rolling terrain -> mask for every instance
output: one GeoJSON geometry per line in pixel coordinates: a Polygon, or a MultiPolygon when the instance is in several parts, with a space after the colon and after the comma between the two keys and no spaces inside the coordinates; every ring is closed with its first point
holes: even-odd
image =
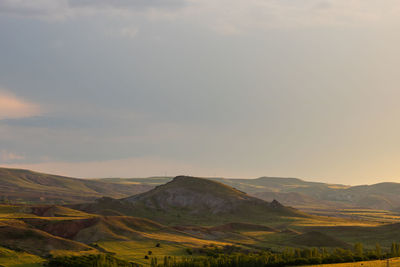
{"type": "MultiPolygon", "coordinates": [[[[261,177],[253,179],[208,178],[211,180],[217,181],[235,188],[248,194],[267,201],[277,200],[284,205],[294,207],[305,212],[320,215],[326,215],[350,218],[367,219],[370,217],[374,220],[379,220],[383,211],[390,211],[395,220],[399,219],[400,203],[400,195],[396,192],[400,192],[400,183],[382,183],[370,185],[352,186],[314,182],[310,182],[295,178],[261,177]],[[365,216],[354,210],[368,210],[369,216],[365,216]],[[375,216],[372,214],[376,212],[375,216]]],[[[152,177],[148,178],[111,178],[99,179],[103,181],[128,184],[144,184],[154,186],[160,185],[171,181],[173,177],[152,177]]]]}
{"type": "Polygon", "coordinates": [[[0,198],[3,202],[22,203],[54,203],[58,204],[71,203],[76,203],[93,200],[104,196],[115,197],[124,197],[139,193],[145,192],[153,187],[145,184],[128,184],[112,183],[95,180],[81,179],[60,176],[40,173],[27,170],[0,168],[0,198]]]}
{"type": "MultiPolygon", "coordinates": [[[[347,217],[348,213],[344,210],[353,209],[362,209],[383,210],[396,212],[400,211],[400,197],[398,193],[400,189],[400,183],[383,183],[371,185],[351,186],[313,182],[309,182],[295,178],[260,177],[256,179],[209,178],[209,180],[217,181],[253,196],[270,202],[274,199],[287,206],[291,206],[307,212],[323,215],[325,211],[329,211],[330,215],[334,215],[347,217]]],[[[103,197],[122,198],[145,192],[157,186],[171,181],[174,177],[125,178],[80,179],[34,172],[27,170],[0,168],[0,200],[16,203],[50,203],[59,204],[78,203],[92,200],[103,197]]]]}
{"type": "Polygon", "coordinates": [[[325,249],[332,251],[338,248],[351,251],[354,245],[361,241],[367,250],[373,250],[378,242],[385,251],[390,251],[392,243],[400,240],[400,219],[396,212],[357,208],[345,203],[340,209],[334,205],[344,201],[331,199],[330,193],[336,190],[368,195],[383,192],[395,196],[396,186],[390,189],[384,184],[371,186],[351,187],[306,182],[296,179],[264,178],[251,180],[219,179],[208,179],[185,176],[170,178],[157,177],[144,179],[121,179],[117,178],[88,180],[49,175],[21,170],[1,169],[1,196],[4,201],[0,206],[0,266],[17,266],[22,263],[28,266],[41,266],[55,258],[75,256],[84,257],[112,257],[111,261],[120,260],[125,264],[137,264],[148,266],[156,259],[160,262],[166,257],[204,257],[211,253],[258,253],[271,251],[280,253],[288,248],[303,249],[325,249]],[[308,208],[323,216],[311,215],[286,205],[294,202],[304,210],[308,208]],[[37,200],[42,192],[48,193],[44,198],[37,200]],[[65,205],[53,204],[59,202],[65,205]]]}
{"type": "Polygon", "coordinates": [[[119,199],[104,198],[92,203],[70,206],[83,211],[100,214],[104,214],[112,211],[120,214],[146,218],[166,224],[176,224],[182,222],[195,225],[212,224],[221,224],[231,222],[242,222],[261,223],[281,221],[309,216],[293,208],[283,206],[278,201],[267,202],[257,198],[250,196],[243,192],[221,183],[205,179],[185,176],[178,176],[171,181],[163,185],[158,186],[150,191],[132,196],[127,198],[119,199]]]}
{"type": "MultiPolygon", "coordinates": [[[[343,220],[308,216],[291,220],[266,221],[262,224],[233,222],[219,225],[188,225],[183,217],[179,224],[166,225],[143,218],[128,216],[106,216],[78,211],[73,209],[55,205],[0,205],[0,247],[2,266],[14,266],[15,262],[34,263],[39,265],[51,258],[63,256],[92,255],[112,255],[119,259],[144,265],[150,265],[150,260],[145,257],[151,250],[151,257],[161,260],[166,256],[186,257],[190,251],[200,251],[204,249],[228,249],[232,247],[245,251],[280,250],[286,247],[295,247],[304,248],[317,246],[326,248],[339,247],[347,248],[351,246],[351,235],[337,237],[337,231],[343,231],[342,227],[350,224],[362,230],[366,234],[375,228],[371,225],[367,226],[360,223],[343,220]],[[324,230],[317,229],[317,225],[326,225],[324,230]]],[[[299,216],[295,213],[285,213],[285,216],[299,216]]],[[[391,230],[394,226],[386,226],[385,231],[391,230]]],[[[377,234],[382,230],[378,228],[373,232],[377,234]]]]}

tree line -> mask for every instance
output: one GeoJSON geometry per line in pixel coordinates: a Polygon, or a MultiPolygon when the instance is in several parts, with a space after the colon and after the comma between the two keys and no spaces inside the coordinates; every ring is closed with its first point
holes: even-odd
{"type": "MultiPolygon", "coordinates": [[[[381,247],[378,243],[374,249],[365,249],[362,243],[356,243],[352,249],[334,248],[335,249],[317,248],[308,248],[304,249],[292,248],[287,248],[280,252],[268,251],[248,251],[236,246],[217,247],[217,246],[206,247],[199,249],[186,249],[187,256],[181,257],[176,257],[166,256],[160,260],[155,257],[147,257],[153,253],[149,253],[144,257],[149,260],[150,267],[209,267],[213,266],[220,267],[268,267],[295,266],[315,264],[343,263],[391,258],[400,256],[400,243],[393,243],[389,251],[383,252],[381,247]]],[[[73,256],[56,257],[52,258],[48,261],[47,266],[52,267],[98,267],[102,266],[117,267],[135,267],[140,266],[140,264],[119,259],[112,255],[108,254],[99,254],[95,255],[73,256]]]]}
{"type": "Polygon", "coordinates": [[[287,248],[280,252],[267,251],[246,253],[240,252],[234,252],[230,254],[224,253],[218,248],[210,249],[206,250],[205,255],[189,256],[179,258],[173,257],[165,257],[160,263],[156,258],[152,258],[150,263],[151,267],[209,267],[213,266],[220,267],[263,267],[296,266],[314,264],[320,264],[343,263],[383,259],[400,256],[400,244],[393,243],[390,251],[383,253],[380,245],[378,243],[374,249],[365,250],[363,244],[357,242],[352,249],[334,248],[336,249],[317,248],[295,249],[291,248],[287,248]]]}

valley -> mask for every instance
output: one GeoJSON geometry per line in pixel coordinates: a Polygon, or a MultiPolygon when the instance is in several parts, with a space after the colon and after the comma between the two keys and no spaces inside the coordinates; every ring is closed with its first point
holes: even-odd
{"type": "Polygon", "coordinates": [[[351,251],[361,242],[366,255],[375,255],[378,243],[383,257],[394,257],[392,245],[400,240],[400,216],[394,211],[359,208],[353,208],[347,203],[336,207],[326,202],[312,201],[316,196],[307,196],[303,193],[275,193],[269,202],[255,196],[267,198],[266,187],[284,191],[293,190],[314,192],[313,187],[319,187],[322,193],[331,190],[346,190],[344,186],[319,184],[275,178],[256,181],[238,181],[223,179],[208,179],[185,176],[171,178],[113,179],[83,180],[9,169],[0,171],[5,182],[8,172],[12,174],[7,181],[7,187],[14,187],[13,192],[22,191],[18,200],[2,188],[3,203],[0,207],[0,266],[41,266],[57,259],[72,258],[113,262],[117,264],[155,266],[155,262],[162,263],[167,259],[182,260],[206,259],[211,255],[249,255],[262,253],[259,257],[272,257],[267,253],[282,253],[289,249],[306,251],[321,250],[329,254],[317,254],[327,260],[344,251],[351,251]],[[43,187],[53,187],[51,198],[34,198],[41,194],[43,187]],[[291,207],[284,204],[297,199],[301,196],[303,200],[298,207],[291,207]],[[82,193],[82,197],[74,199],[73,195],[81,191],[90,193],[82,193]],[[125,186],[123,193],[118,193],[119,186],[125,186]],[[311,189],[306,189],[306,183],[311,189]],[[60,192],[67,192],[56,196],[60,192]]]}

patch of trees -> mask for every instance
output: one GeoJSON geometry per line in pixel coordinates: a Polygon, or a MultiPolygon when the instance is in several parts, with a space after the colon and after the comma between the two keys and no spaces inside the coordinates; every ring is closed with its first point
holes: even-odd
{"type": "Polygon", "coordinates": [[[113,267],[135,267],[139,266],[138,264],[129,262],[116,258],[111,255],[105,254],[99,254],[95,255],[73,256],[57,257],[50,259],[46,266],[51,267],[98,267],[102,266],[113,267]]]}
{"type": "MultiPolygon", "coordinates": [[[[291,248],[287,248],[279,252],[264,250],[248,250],[235,246],[226,246],[222,247],[214,246],[208,246],[198,249],[190,249],[186,251],[189,256],[183,257],[173,257],[167,256],[160,260],[155,257],[151,257],[150,265],[153,267],[208,267],[212,266],[225,267],[237,266],[266,267],[295,266],[314,264],[322,264],[352,262],[391,258],[400,256],[400,243],[392,243],[391,250],[384,253],[378,243],[374,249],[366,250],[361,243],[356,243],[353,249],[334,248],[336,249],[317,248],[297,249],[291,248]]],[[[115,267],[136,267],[140,264],[125,261],[117,258],[109,254],[97,254],[95,255],[73,256],[57,257],[50,259],[46,266],[51,267],[98,267],[102,266],[115,267]]],[[[150,257],[153,253],[149,250],[145,258],[150,260],[150,257]]]]}
{"type": "Polygon", "coordinates": [[[161,263],[157,262],[157,258],[152,258],[151,263],[151,267],[195,267],[216,266],[220,267],[243,266],[261,267],[296,266],[314,264],[319,264],[342,263],[383,259],[400,256],[400,244],[393,243],[391,251],[384,253],[378,243],[374,249],[365,250],[361,243],[356,243],[353,249],[345,249],[341,248],[329,249],[324,248],[296,249],[288,248],[280,252],[264,251],[260,251],[244,252],[237,248],[222,248],[215,247],[202,249],[200,254],[189,257],[175,258],[177,257],[165,257],[161,263]]]}

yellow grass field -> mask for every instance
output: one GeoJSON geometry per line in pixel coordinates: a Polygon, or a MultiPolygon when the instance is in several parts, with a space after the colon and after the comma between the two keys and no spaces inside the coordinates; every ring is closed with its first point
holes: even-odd
{"type": "Polygon", "coordinates": [[[6,248],[0,247],[0,266],[10,267],[17,266],[41,266],[41,263],[45,261],[41,258],[37,256],[28,253],[22,252],[18,252],[10,250],[6,248]]]}
{"type": "Polygon", "coordinates": [[[119,258],[129,261],[133,261],[146,266],[150,265],[150,260],[143,257],[146,255],[150,257],[156,257],[160,261],[166,256],[177,256],[177,257],[186,255],[184,247],[177,244],[162,243],[160,247],[156,247],[157,241],[148,241],[144,240],[140,242],[130,241],[121,242],[109,241],[99,242],[98,245],[103,249],[109,252],[114,253],[119,258]],[[149,255],[149,251],[151,251],[151,255],[149,255]]]}
{"type": "Polygon", "coordinates": [[[367,261],[351,263],[347,263],[329,264],[315,265],[305,266],[308,267],[399,267],[400,265],[400,258],[391,258],[393,259],[385,260],[367,261]]]}

